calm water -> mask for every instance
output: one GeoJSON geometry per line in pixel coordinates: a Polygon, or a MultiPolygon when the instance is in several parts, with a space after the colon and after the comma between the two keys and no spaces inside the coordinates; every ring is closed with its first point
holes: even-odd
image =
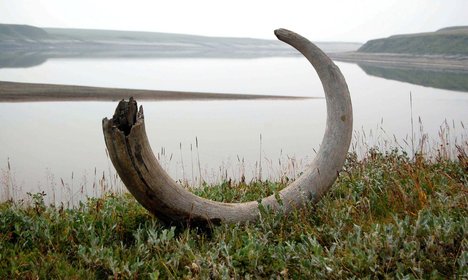
{"type": "MultiPolygon", "coordinates": [[[[325,125],[325,99],[311,99],[294,101],[217,101],[143,102],[147,130],[154,152],[159,154],[163,166],[177,179],[198,182],[200,169],[204,180],[215,182],[225,176],[239,179],[243,173],[248,179],[258,175],[258,163],[261,159],[263,177],[279,178],[285,171],[296,172],[312,159],[321,141],[325,125]],[[199,145],[195,147],[196,137],[199,145]]],[[[20,197],[27,192],[47,191],[50,200],[60,201],[60,196],[70,197],[70,193],[76,193],[76,197],[81,197],[81,192],[91,195],[98,193],[99,180],[104,176],[107,183],[116,186],[112,179],[115,172],[106,154],[101,127],[101,119],[112,115],[116,104],[112,102],[38,102],[34,103],[0,103],[0,119],[2,126],[0,137],[0,168],[2,172],[0,198],[5,195],[7,185],[15,185],[17,192],[13,195],[20,197]],[[53,189],[56,197],[52,198],[53,189]]],[[[301,57],[284,58],[234,59],[52,59],[38,66],[28,68],[0,69],[0,81],[14,81],[115,87],[234,93],[268,94],[323,97],[321,85],[312,67],[301,57]]],[[[356,64],[337,63],[347,80],[352,97],[354,110],[355,145],[358,150],[374,145],[388,146],[396,140],[411,153],[411,120],[410,91],[413,102],[414,133],[416,138],[421,138],[419,118],[430,141],[438,140],[440,128],[446,120],[450,126],[450,142],[459,141],[468,134],[461,124],[468,122],[468,93],[422,86],[367,74],[356,64]]]]}

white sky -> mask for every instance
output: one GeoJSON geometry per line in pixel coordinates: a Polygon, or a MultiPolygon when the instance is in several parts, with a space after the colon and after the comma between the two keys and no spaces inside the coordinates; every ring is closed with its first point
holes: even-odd
{"type": "Polygon", "coordinates": [[[273,30],[280,27],[288,28],[314,41],[345,41],[364,42],[370,39],[385,37],[396,34],[433,31],[443,27],[459,25],[468,25],[468,0],[302,0],[238,0],[232,1],[210,0],[65,0],[0,0],[0,23],[28,24],[40,27],[57,27],[148,31],[237,37],[274,38],[273,30]]]}

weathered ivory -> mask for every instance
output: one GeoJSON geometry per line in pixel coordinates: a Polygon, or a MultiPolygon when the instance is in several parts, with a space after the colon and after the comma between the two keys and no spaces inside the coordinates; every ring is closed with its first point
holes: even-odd
{"type": "Polygon", "coordinates": [[[256,201],[241,203],[221,203],[199,197],[188,191],[176,183],[162,168],[152,152],[146,133],[142,106],[137,113],[137,103],[131,98],[129,102],[121,101],[112,119],[103,118],[103,129],[106,145],[112,162],[124,184],[140,203],[148,210],[162,220],[169,222],[193,224],[216,224],[221,222],[232,223],[254,221],[260,216],[259,203],[274,211],[282,207],[282,212],[287,213],[309,201],[316,202],[330,189],[343,165],[348,151],[351,139],[353,118],[351,101],[347,85],[343,76],[338,68],[327,55],[307,39],[291,31],[279,28],[275,33],[279,40],[289,44],[295,48],[306,57],[315,69],[323,85],[327,107],[327,117],[325,134],[316,157],[313,162],[303,174],[279,193],[280,203],[274,195],[264,198],[260,202],[256,201]]]}

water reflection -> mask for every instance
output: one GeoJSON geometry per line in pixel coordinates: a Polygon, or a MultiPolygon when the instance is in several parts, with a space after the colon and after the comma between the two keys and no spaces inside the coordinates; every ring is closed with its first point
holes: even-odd
{"type": "Polygon", "coordinates": [[[289,57],[298,56],[298,53],[290,50],[281,49],[249,50],[224,49],[191,49],[187,51],[168,49],[170,50],[159,50],[143,49],[137,50],[115,49],[84,49],[38,51],[32,51],[0,50],[0,68],[26,68],[39,66],[51,59],[163,59],[172,58],[176,59],[191,58],[206,59],[208,58],[219,59],[223,58],[228,59],[247,59],[273,57],[289,57]]]}
{"type": "Polygon", "coordinates": [[[27,68],[31,67],[38,66],[46,62],[48,58],[47,54],[43,53],[31,52],[1,51],[0,54],[0,68],[27,68]]]}
{"type": "Polygon", "coordinates": [[[427,70],[419,68],[417,69],[389,67],[387,66],[380,66],[364,64],[358,64],[359,66],[366,74],[392,80],[400,81],[422,86],[443,89],[458,91],[468,92],[468,72],[447,71],[441,70],[427,70]]]}

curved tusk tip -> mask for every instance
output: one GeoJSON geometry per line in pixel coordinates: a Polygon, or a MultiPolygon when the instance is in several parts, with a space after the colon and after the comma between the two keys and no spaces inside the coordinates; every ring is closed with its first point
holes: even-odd
{"type": "Polygon", "coordinates": [[[281,40],[280,38],[283,37],[287,36],[288,33],[290,33],[292,32],[288,30],[283,28],[279,28],[279,29],[274,30],[274,33],[277,38],[281,40]]]}

